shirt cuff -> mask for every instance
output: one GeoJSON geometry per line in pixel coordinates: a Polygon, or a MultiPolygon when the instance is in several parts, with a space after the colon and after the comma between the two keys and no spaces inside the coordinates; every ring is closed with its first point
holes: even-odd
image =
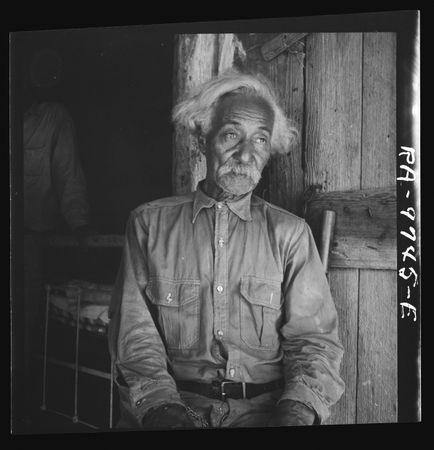
{"type": "Polygon", "coordinates": [[[160,383],[157,381],[149,386],[149,385],[144,389],[130,389],[130,398],[132,410],[138,422],[141,424],[144,416],[146,415],[149,410],[167,404],[178,404],[185,406],[177,390],[173,388],[173,385],[168,383],[160,383]]]}
{"type": "Polygon", "coordinates": [[[324,422],[330,415],[329,409],[320,398],[304,381],[300,380],[301,381],[292,381],[287,384],[282,395],[277,404],[284,400],[293,400],[304,404],[313,410],[317,416],[313,425],[318,425],[324,422]]]}

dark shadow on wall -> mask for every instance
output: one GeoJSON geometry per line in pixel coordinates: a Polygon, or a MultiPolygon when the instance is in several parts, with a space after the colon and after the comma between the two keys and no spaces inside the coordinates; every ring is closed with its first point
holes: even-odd
{"type": "MultiPolygon", "coordinates": [[[[12,215],[13,288],[12,297],[12,384],[11,405],[12,427],[14,433],[75,432],[80,431],[69,419],[61,420],[42,414],[40,410],[42,395],[42,366],[40,358],[43,346],[44,298],[35,298],[39,309],[31,363],[31,384],[21,368],[21,360],[24,354],[24,291],[23,263],[29,255],[24,255],[23,236],[22,184],[23,180],[22,147],[22,118],[28,91],[25,91],[23,67],[34,51],[44,48],[55,50],[62,59],[61,83],[44,94],[43,100],[62,102],[74,120],[77,136],[78,151],[87,183],[92,228],[99,234],[123,234],[130,211],[141,204],[159,198],[171,195],[172,147],[172,130],[170,115],[172,105],[173,35],[147,32],[143,26],[130,27],[102,28],[22,32],[14,34],[11,52],[11,165],[13,194],[12,215]]],[[[53,283],[76,279],[113,284],[119,266],[121,248],[44,248],[43,281],[53,283]]],[[[82,383],[82,391],[95,401],[94,387],[82,383]]],[[[101,401],[107,401],[107,389],[102,385],[104,393],[101,401]]],[[[56,336],[53,342],[67,342],[62,337],[56,336]]],[[[93,410],[84,405],[81,410],[93,410]]],[[[84,348],[89,344],[84,338],[84,348]]],[[[107,350],[102,357],[108,358],[107,350]]]]}
{"type": "Polygon", "coordinates": [[[62,101],[74,119],[77,131],[78,149],[86,178],[93,226],[98,233],[123,233],[129,212],[142,203],[171,194],[172,129],[170,122],[170,111],[172,104],[172,74],[173,38],[171,34],[150,33],[140,26],[24,32],[20,39],[24,57],[34,49],[46,47],[57,50],[62,58],[62,71],[61,84],[53,99],[62,101]]]}

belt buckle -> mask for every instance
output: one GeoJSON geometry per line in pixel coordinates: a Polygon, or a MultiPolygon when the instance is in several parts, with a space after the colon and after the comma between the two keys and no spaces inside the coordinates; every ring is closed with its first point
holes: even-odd
{"type": "Polygon", "coordinates": [[[226,391],[225,393],[224,386],[227,384],[240,384],[242,385],[243,399],[247,398],[246,397],[246,383],[244,382],[225,381],[224,381],[223,380],[220,384],[221,396],[224,401],[226,397],[226,391]]]}

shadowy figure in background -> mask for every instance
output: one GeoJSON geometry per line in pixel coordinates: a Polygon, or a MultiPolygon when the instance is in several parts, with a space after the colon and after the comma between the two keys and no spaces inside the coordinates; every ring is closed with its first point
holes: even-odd
{"type": "Polygon", "coordinates": [[[60,80],[61,70],[61,59],[56,52],[46,49],[36,53],[32,59],[29,69],[29,81],[34,89],[26,98],[23,135],[24,155],[24,218],[26,231],[37,232],[44,232],[58,230],[62,227],[62,222],[65,221],[70,230],[80,235],[88,229],[89,219],[89,209],[86,192],[86,185],[77,150],[76,135],[73,121],[69,113],[62,104],[51,99],[60,80]]]}
{"type": "Polygon", "coordinates": [[[35,52],[24,68],[23,103],[24,201],[24,308],[22,322],[23,333],[22,340],[24,349],[14,355],[19,374],[24,373],[24,405],[27,405],[31,389],[31,380],[25,380],[32,366],[32,353],[40,341],[35,338],[42,305],[44,281],[44,240],[48,233],[67,229],[75,235],[81,245],[85,244],[87,236],[91,233],[89,222],[89,209],[85,180],[79,158],[73,120],[65,107],[57,101],[62,66],[62,62],[58,53],[50,49],[43,49],[35,52]]]}

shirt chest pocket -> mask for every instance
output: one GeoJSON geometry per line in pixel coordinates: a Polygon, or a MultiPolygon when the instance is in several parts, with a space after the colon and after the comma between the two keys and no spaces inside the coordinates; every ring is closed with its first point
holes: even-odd
{"type": "Polygon", "coordinates": [[[200,282],[195,280],[171,280],[159,278],[152,278],[146,288],[146,292],[150,300],[157,307],[158,320],[163,336],[168,348],[177,349],[183,349],[192,348],[199,339],[200,323],[200,315],[199,294],[200,282]]]}
{"type": "Polygon", "coordinates": [[[279,282],[275,281],[262,279],[252,276],[246,276],[241,279],[240,291],[241,295],[240,319],[241,325],[241,339],[250,347],[257,349],[275,349],[279,344],[279,329],[282,313],[281,306],[282,302],[281,287],[279,282]]]}

